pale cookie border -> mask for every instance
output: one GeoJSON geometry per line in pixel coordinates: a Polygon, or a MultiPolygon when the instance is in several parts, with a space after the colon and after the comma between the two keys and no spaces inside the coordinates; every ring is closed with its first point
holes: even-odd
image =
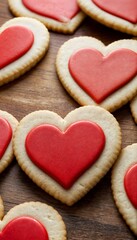
{"type": "Polygon", "coordinates": [[[137,36],[137,24],[135,24],[128,22],[128,21],[113,15],[106,12],[93,3],[92,0],[78,0],[78,3],[81,9],[89,16],[95,20],[101,23],[102,24],[106,25],[106,26],[114,29],[123,32],[137,36]]]}
{"type": "Polygon", "coordinates": [[[42,110],[31,113],[23,118],[20,123],[15,133],[13,143],[15,156],[20,166],[25,172],[36,184],[55,198],[68,205],[72,205],[80,199],[92,188],[98,183],[101,178],[105,175],[112,165],[118,156],[121,149],[121,131],[119,125],[114,116],[104,109],[99,107],[89,106],[84,106],[86,107],[81,107],[71,112],[63,119],[57,114],[53,112],[46,110],[42,110]],[[85,120],[92,121],[98,124],[102,128],[104,132],[106,137],[106,141],[104,149],[101,155],[91,168],[88,169],[73,185],[69,190],[66,190],[49,176],[42,171],[31,161],[27,155],[25,147],[25,140],[27,135],[32,128],[37,126],[41,124],[50,124],[54,125],[63,131],[71,124],[75,122],[81,120],[85,120]]]}
{"type": "Polygon", "coordinates": [[[36,19],[40,21],[50,30],[57,32],[68,34],[72,34],[81,23],[84,19],[86,15],[81,11],[67,23],[63,23],[52,19],[47,17],[42,16],[33,12],[28,9],[23,5],[21,0],[8,0],[9,7],[11,11],[14,15],[18,17],[22,16],[35,18],[36,19]]]}
{"type": "Polygon", "coordinates": [[[135,209],[130,201],[127,196],[124,186],[124,177],[127,171],[132,165],[137,164],[137,143],[130,145],[123,149],[112,170],[112,176],[111,180],[112,184],[112,190],[114,199],[117,207],[118,207],[119,211],[122,215],[127,224],[137,237],[137,210],[135,209]]]}
{"type": "Polygon", "coordinates": [[[56,70],[59,78],[61,82],[64,87],[73,98],[81,105],[98,105],[108,110],[108,111],[112,112],[119,108],[125,104],[135,96],[137,92],[137,76],[135,77],[128,83],[123,87],[119,89],[109,96],[103,101],[99,104],[98,104],[79,86],[72,77],[69,71],[68,64],[71,55],[76,51],[83,48],[94,48],[101,52],[102,52],[103,56],[117,49],[125,48],[135,51],[133,52],[137,52],[137,41],[135,40],[120,40],[112,43],[107,46],[106,46],[100,41],[95,38],[91,37],[84,36],[82,37],[76,37],[69,40],[64,43],[60,48],[57,55],[56,60],[56,70]]]}
{"type": "Polygon", "coordinates": [[[12,81],[22,75],[26,72],[28,71],[38,63],[45,54],[47,50],[48,50],[50,37],[47,29],[42,23],[37,20],[30,18],[20,17],[18,18],[14,18],[6,22],[2,25],[0,29],[0,33],[6,29],[7,28],[13,26],[21,26],[25,27],[29,29],[33,32],[34,36],[34,42],[31,48],[23,56],[0,70],[0,86],[11,81],[12,81]]]}
{"type": "Polygon", "coordinates": [[[4,154],[0,160],[0,173],[4,171],[6,167],[10,164],[13,159],[14,156],[12,143],[14,132],[18,124],[18,123],[17,119],[7,112],[5,111],[0,110],[0,117],[1,117],[6,120],[7,120],[10,125],[12,129],[12,138],[4,154]]]}
{"type": "Polygon", "coordinates": [[[49,237],[49,240],[66,240],[67,238],[66,227],[61,216],[59,214],[54,208],[44,203],[38,202],[25,202],[25,203],[18,205],[14,207],[4,216],[3,220],[0,220],[0,230],[4,230],[2,229],[11,221],[16,218],[23,216],[28,216],[33,218],[40,222],[46,229],[48,233],[49,237]]]}

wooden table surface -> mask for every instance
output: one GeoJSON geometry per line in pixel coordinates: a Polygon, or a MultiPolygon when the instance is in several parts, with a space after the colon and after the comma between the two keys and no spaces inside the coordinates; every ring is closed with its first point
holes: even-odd
{"type": "MultiPolygon", "coordinates": [[[[11,209],[15,205],[28,201],[39,201],[44,202],[56,208],[62,216],[66,224],[68,235],[68,240],[135,240],[136,238],[129,229],[119,213],[113,201],[111,190],[111,171],[100,182],[100,183],[83,198],[72,207],[68,207],[51,197],[33,183],[17,164],[16,158],[12,163],[0,176],[0,194],[4,201],[5,213],[11,209]]],[[[82,25],[79,27],[73,35],[66,35],[50,32],[51,37],[49,50],[46,55],[36,67],[15,81],[0,88],[0,109],[8,112],[14,115],[19,120],[32,111],[43,109],[54,111],[63,117],[72,110],[80,106],[67,94],[57,77],[55,69],[55,62],[56,54],[60,46],[67,40],[76,36],[80,36],[82,35],[95,37],[101,40],[106,44],[108,44],[116,40],[127,38],[131,38],[131,36],[110,29],[88,18],[86,18],[82,25]]],[[[131,116],[129,105],[126,105],[114,113],[114,115],[119,122],[122,129],[122,146],[124,147],[137,141],[137,128],[131,116]]],[[[7,1],[3,0],[0,0],[0,25],[13,17],[8,8],[7,1]]]]}

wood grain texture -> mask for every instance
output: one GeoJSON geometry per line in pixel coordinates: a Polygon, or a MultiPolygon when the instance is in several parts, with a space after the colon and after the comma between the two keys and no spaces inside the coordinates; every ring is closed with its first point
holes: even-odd
{"type": "MultiPolygon", "coordinates": [[[[82,199],[72,207],[67,207],[47,194],[35,185],[25,174],[18,165],[15,158],[13,162],[0,176],[0,194],[4,201],[5,209],[5,213],[11,209],[15,205],[28,201],[39,201],[44,202],[56,208],[62,216],[66,224],[68,235],[68,240],[135,240],[135,237],[126,225],[116,208],[112,197],[110,177],[111,177],[111,171],[105,176],[101,182],[82,199]]],[[[101,40],[106,44],[108,44],[116,40],[127,38],[131,38],[131,36],[109,29],[94,21],[88,18],[86,19],[73,35],[66,35],[50,32],[51,38],[49,51],[37,66],[19,79],[0,88],[0,109],[7,111],[15,116],[19,120],[30,112],[41,109],[46,109],[54,111],[63,117],[72,110],[80,106],[67,94],[57,77],[55,69],[55,60],[58,49],[65,41],[73,37],[82,35],[95,37],[101,40]]],[[[119,122],[122,129],[122,134],[123,138],[122,143],[123,147],[124,147],[137,141],[137,128],[132,118],[128,104],[122,108],[114,113],[114,115],[119,122]]],[[[7,1],[1,0],[0,3],[0,25],[13,17],[8,8],[7,1]]]]}

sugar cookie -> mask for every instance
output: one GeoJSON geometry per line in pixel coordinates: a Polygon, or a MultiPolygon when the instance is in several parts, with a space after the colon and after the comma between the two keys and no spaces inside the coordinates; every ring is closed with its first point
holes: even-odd
{"type": "Polygon", "coordinates": [[[59,50],[57,55],[56,64],[57,73],[61,82],[70,95],[81,105],[98,105],[112,112],[119,108],[125,104],[135,96],[137,91],[137,40],[121,40],[114,42],[107,46],[106,46],[100,41],[94,38],[90,37],[76,37],[64,43],[59,50]]]}
{"type": "Polygon", "coordinates": [[[7,112],[0,110],[0,173],[10,164],[13,159],[14,155],[13,153],[12,140],[14,132],[18,124],[18,122],[15,117],[14,117],[10,114],[7,112]]]}
{"type": "Polygon", "coordinates": [[[78,3],[82,10],[88,15],[92,18],[103,24],[116,30],[137,36],[137,1],[135,0],[86,0],[78,0],[78,3]]]}
{"type": "Polygon", "coordinates": [[[46,204],[38,202],[27,202],[16,206],[9,211],[0,223],[0,238],[5,239],[17,239],[24,240],[29,239],[50,240],[50,239],[55,240],[65,240],[67,239],[66,234],[66,228],[61,216],[59,214],[54,208],[46,204]]]}
{"type": "Polygon", "coordinates": [[[119,211],[122,215],[126,222],[137,237],[137,144],[135,143],[123,149],[116,163],[113,168],[112,175],[112,190],[116,205],[118,207],[119,211]]]}
{"type": "Polygon", "coordinates": [[[78,27],[85,17],[85,15],[80,9],[78,5],[76,0],[57,0],[59,1],[51,0],[21,0],[15,0],[17,1],[12,0],[8,0],[9,6],[10,9],[15,16],[23,16],[35,18],[39,20],[45,24],[48,29],[58,32],[67,33],[73,33],[77,27],[78,27]]]}
{"type": "Polygon", "coordinates": [[[14,137],[14,153],[19,164],[25,172],[36,184],[55,198],[68,205],[72,205],[85,195],[90,189],[94,187],[97,183],[106,173],[110,168],[116,159],[121,149],[121,133],[118,122],[116,120],[112,115],[103,108],[97,107],[86,106],[77,109],[71,112],[63,119],[55,113],[46,110],[33,112],[22,119],[18,127],[14,137]]]}
{"type": "Polygon", "coordinates": [[[44,25],[38,21],[30,18],[21,17],[19,18],[15,18],[8,21],[0,28],[0,57],[0,86],[8,82],[12,81],[29,70],[37,64],[47,51],[49,44],[49,35],[48,31],[44,25]]]}

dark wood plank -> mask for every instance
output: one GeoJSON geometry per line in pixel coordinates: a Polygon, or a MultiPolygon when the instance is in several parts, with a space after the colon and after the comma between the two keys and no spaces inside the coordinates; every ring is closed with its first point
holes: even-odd
{"type": "MultiPolygon", "coordinates": [[[[96,187],[92,190],[82,199],[72,207],[67,207],[44,192],[31,181],[19,167],[15,159],[13,162],[0,176],[0,193],[4,201],[5,209],[5,213],[14,206],[26,201],[41,201],[53,206],[60,212],[66,224],[68,232],[68,239],[75,240],[134,240],[136,239],[127,226],[115,206],[111,192],[111,172],[108,173],[96,187]]],[[[59,114],[63,117],[69,112],[79,106],[67,93],[63,88],[57,77],[55,69],[55,62],[56,54],[60,46],[67,40],[73,37],[84,35],[96,37],[107,44],[119,39],[130,38],[128,35],[107,28],[92,20],[87,17],[86,19],[76,32],[72,35],[64,35],[51,32],[51,38],[49,51],[37,66],[19,79],[0,88],[0,109],[7,111],[14,115],[19,121],[27,114],[33,111],[41,109],[46,109],[57,112],[59,114]]],[[[122,129],[123,141],[122,145],[124,147],[137,141],[137,129],[130,112],[129,106],[127,105],[114,113],[114,115],[119,122],[122,129]]],[[[0,3],[0,26],[7,20],[13,17],[8,8],[7,1],[1,0],[0,3]]]]}

